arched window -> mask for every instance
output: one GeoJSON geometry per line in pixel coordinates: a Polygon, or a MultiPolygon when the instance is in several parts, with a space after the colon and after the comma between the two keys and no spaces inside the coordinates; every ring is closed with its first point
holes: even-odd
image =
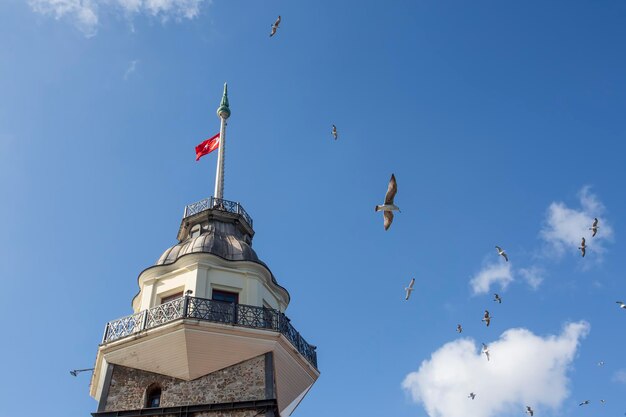
{"type": "Polygon", "coordinates": [[[161,391],[162,393],[161,387],[157,384],[152,384],[147,388],[146,393],[146,408],[159,408],[161,399],[161,391]]]}

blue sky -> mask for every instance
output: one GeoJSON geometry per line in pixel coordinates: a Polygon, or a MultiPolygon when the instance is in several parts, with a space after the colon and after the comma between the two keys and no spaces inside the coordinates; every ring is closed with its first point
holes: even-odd
{"type": "Polygon", "coordinates": [[[0,383],[0,415],[37,416],[43,406],[51,416],[89,415],[97,406],[88,394],[88,375],[72,378],[68,370],[92,366],[105,322],[130,313],[138,273],[152,264],[175,239],[184,206],[212,194],[216,154],[195,162],[194,146],[220,129],[216,113],[224,81],[228,81],[231,107],[224,197],[241,202],[255,220],[254,248],[292,295],[288,314],[299,331],[317,347],[321,377],[294,415],[427,416],[518,416],[529,403],[539,416],[622,415],[626,410],[625,312],[614,301],[626,298],[624,237],[626,137],[626,4],[618,1],[478,2],[273,1],[269,2],[181,0],[172,2],[60,0],[6,0],[0,3],[0,214],[1,279],[3,283],[1,365],[6,377],[0,383]],[[373,207],[381,203],[392,171],[398,179],[397,205],[402,209],[387,233],[373,207]],[[592,217],[601,217],[601,228],[583,260],[576,248],[592,217]],[[470,280],[494,276],[485,293],[476,293],[470,280]],[[512,260],[505,269],[493,246],[504,246],[512,260]],[[404,301],[404,288],[413,276],[417,286],[409,303],[404,301]],[[277,36],[269,39],[269,27],[279,13],[283,19],[277,36]],[[491,346],[492,361],[487,364],[479,349],[483,341],[491,346]],[[495,316],[489,329],[480,320],[485,308],[495,316]],[[337,125],[340,139],[335,143],[330,133],[332,123],[337,125]],[[492,302],[493,291],[502,294],[502,305],[492,302]],[[454,378],[433,382],[449,370],[454,378]],[[477,391],[477,400],[467,400],[468,390],[477,391]],[[456,323],[463,323],[464,333],[455,333],[456,323]]]}

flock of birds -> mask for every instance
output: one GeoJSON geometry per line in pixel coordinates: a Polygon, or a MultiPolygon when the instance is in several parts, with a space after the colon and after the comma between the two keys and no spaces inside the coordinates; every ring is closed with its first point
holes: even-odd
{"type": "MultiPolygon", "coordinates": [[[[375,212],[383,211],[384,229],[388,231],[393,221],[393,212],[401,210],[395,205],[394,200],[397,193],[397,182],[394,174],[392,173],[384,200],[384,204],[375,206],[375,212]]],[[[415,281],[413,277],[405,289],[405,300],[408,301],[414,289],[415,281]]],[[[492,317],[489,311],[485,310],[481,320],[488,328],[491,322],[492,317]]],[[[599,222],[598,218],[594,218],[592,225],[588,229],[592,231],[592,237],[595,237],[599,228],[598,224],[599,222]]],[[[505,262],[509,262],[509,257],[504,249],[496,245],[497,254],[503,258],[505,262]]],[[[490,361],[490,352],[487,344],[482,343],[481,353],[485,355],[487,361],[490,361]]],[[[581,252],[583,258],[586,253],[586,244],[584,236],[578,248],[581,252]]],[[[525,413],[534,417],[534,411],[532,407],[527,405],[525,413]]],[[[502,297],[495,292],[493,301],[502,304],[502,297]]],[[[620,308],[626,309],[626,303],[622,301],[617,301],[620,308]]],[[[457,324],[456,332],[462,333],[463,329],[462,324],[457,324]]],[[[469,399],[474,400],[478,394],[471,392],[468,396],[469,399]]],[[[337,133],[335,125],[333,125],[332,135],[337,139],[337,133]]],[[[582,406],[590,404],[590,400],[585,400],[578,405],[582,406]]],[[[600,400],[601,405],[605,403],[605,400],[600,400]]],[[[602,360],[598,365],[603,364],[602,360]]]]}
{"type": "MultiPolygon", "coordinates": [[[[384,230],[388,230],[393,222],[394,216],[393,211],[400,211],[399,207],[394,204],[394,199],[397,192],[397,182],[394,174],[392,174],[388,184],[387,190],[383,204],[375,206],[375,212],[383,211],[384,230]]],[[[412,278],[405,290],[405,300],[408,301],[411,295],[414,290],[415,278],[412,278]]],[[[594,218],[592,225],[588,229],[592,231],[592,237],[595,237],[600,227],[598,218],[594,218]]],[[[270,38],[276,34],[281,22],[280,14],[271,27],[270,38]]],[[[492,317],[489,311],[485,310],[481,320],[488,328],[490,324],[492,317]]],[[[508,262],[509,258],[505,250],[499,246],[495,246],[498,255],[508,262]]],[[[487,361],[490,361],[490,352],[487,344],[482,343],[481,353],[485,355],[487,361]]],[[[582,257],[585,257],[587,245],[584,237],[582,237],[580,246],[578,248],[581,252],[582,257]]],[[[336,125],[333,124],[331,133],[335,141],[338,139],[338,133],[336,125]]],[[[525,411],[530,417],[534,416],[534,411],[532,407],[527,405],[525,411]]],[[[493,301],[502,304],[502,299],[500,295],[495,292],[493,301]]],[[[616,301],[621,309],[626,309],[626,303],[622,301],[616,301]]],[[[456,332],[463,333],[463,328],[461,324],[457,324],[456,332]]],[[[477,395],[472,391],[468,396],[471,400],[475,399],[477,395]]],[[[582,406],[590,404],[590,400],[585,400],[578,405],[582,406]]],[[[600,400],[600,404],[604,404],[606,400],[600,400]]],[[[604,365],[603,360],[598,365],[604,365]]]]}

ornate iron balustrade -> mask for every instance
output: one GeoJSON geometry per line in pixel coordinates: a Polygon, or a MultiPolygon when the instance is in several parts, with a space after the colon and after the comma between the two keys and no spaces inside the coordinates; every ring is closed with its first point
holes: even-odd
{"type": "Polygon", "coordinates": [[[231,303],[189,296],[185,296],[135,314],[112,321],[106,325],[102,343],[105,344],[177,320],[187,318],[234,325],[244,327],[269,330],[282,333],[296,349],[317,369],[317,362],[316,347],[308,343],[293,326],[287,316],[276,309],[231,303]]]}
{"type": "Polygon", "coordinates": [[[253,225],[253,221],[240,203],[223,199],[211,197],[186,206],[184,213],[184,218],[185,218],[209,209],[218,210],[241,215],[251,228],[253,225]]]}

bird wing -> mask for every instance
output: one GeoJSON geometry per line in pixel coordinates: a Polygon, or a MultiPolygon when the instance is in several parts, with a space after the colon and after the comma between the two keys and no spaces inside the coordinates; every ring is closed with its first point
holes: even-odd
{"type": "Polygon", "coordinates": [[[597,227],[598,223],[598,219],[596,218],[595,217],[592,225],[592,227],[596,228],[594,227],[597,227]]]}
{"type": "Polygon", "coordinates": [[[505,259],[506,262],[508,262],[508,258],[507,254],[503,252],[502,255],[505,259]]]}
{"type": "Polygon", "coordinates": [[[396,181],[395,176],[393,173],[392,175],[388,185],[388,189],[385,198],[385,204],[393,204],[394,198],[397,192],[397,185],[396,181]]]}
{"type": "Polygon", "coordinates": [[[411,289],[409,288],[404,289],[406,290],[406,293],[405,300],[409,300],[410,295],[411,293],[411,289]]]}
{"type": "Polygon", "coordinates": [[[393,213],[390,211],[385,211],[383,212],[384,220],[384,229],[387,230],[388,230],[392,223],[393,219],[393,213]]]}
{"type": "Polygon", "coordinates": [[[583,246],[584,248],[585,244],[585,238],[583,237],[581,242],[581,246],[583,246]]]}
{"type": "Polygon", "coordinates": [[[592,231],[592,237],[596,237],[595,236],[597,232],[597,228],[593,228],[592,231]]]}
{"type": "Polygon", "coordinates": [[[488,327],[490,323],[490,317],[486,317],[485,320],[487,328],[488,327]]]}
{"type": "Polygon", "coordinates": [[[274,24],[275,27],[278,27],[279,23],[280,25],[281,19],[281,17],[280,14],[274,24]]]}
{"type": "Polygon", "coordinates": [[[413,277],[410,282],[409,287],[411,289],[413,289],[414,284],[415,280],[413,277]]]}
{"type": "Polygon", "coordinates": [[[584,246],[581,248],[582,256],[583,257],[584,257],[586,252],[586,250],[584,246]]]}
{"type": "Polygon", "coordinates": [[[270,37],[272,37],[276,32],[276,27],[274,26],[272,26],[270,37]]]}
{"type": "Polygon", "coordinates": [[[495,248],[497,249],[498,253],[502,252],[502,249],[498,246],[496,244],[495,248]]]}

